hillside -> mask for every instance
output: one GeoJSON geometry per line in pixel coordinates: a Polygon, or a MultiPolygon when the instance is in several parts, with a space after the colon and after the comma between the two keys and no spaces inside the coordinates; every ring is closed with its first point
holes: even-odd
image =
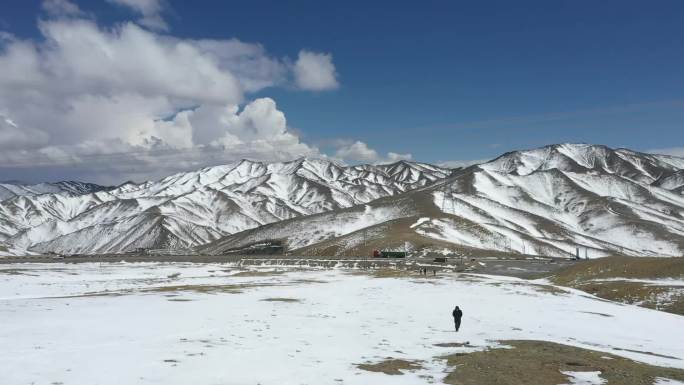
{"type": "Polygon", "coordinates": [[[112,189],[112,187],[98,185],[96,184],[73,181],[63,181],[51,183],[41,183],[33,184],[12,181],[8,182],[0,182],[0,201],[19,196],[34,196],[44,194],[64,193],[66,194],[79,195],[112,189]]]}
{"type": "Polygon", "coordinates": [[[576,288],[606,299],[684,315],[684,258],[646,258],[624,257],[609,257],[596,260],[582,262],[555,272],[549,279],[556,284],[576,288]]]}
{"type": "Polygon", "coordinates": [[[0,202],[0,242],[14,254],[23,252],[94,253],[117,253],[143,249],[184,250],[195,247],[201,253],[223,253],[262,240],[285,239],[291,252],[312,255],[369,255],[373,249],[407,249],[422,253],[452,253],[473,256],[516,255],[574,257],[577,247],[582,257],[594,258],[610,255],[647,256],[680,256],[684,254],[684,159],[588,144],[561,144],[503,154],[492,161],[462,169],[453,170],[427,164],[403,161],[385,165],[344,166],[321,159],[302,159],[281,163],[243,161],[172,175],[157,181],[124,184],[113,189],[82,188],[50,193],[16,195],[0,202]]]}
{"type": "Polygon", "coordinates": [[[288,239],[292,253],[317,254],[369,254],[373,248],[404,248],[426,251],[439,251],[478,256],[502,253],[565,257],[573,257],[578,247],[582,255],[592,258],[615,254],[639,256],[681,256],[684,252],[684,196],[677,178],[681,175],[684,159],[666,156],[644,154],[622,149],[614,150],[604,146],[577,144],[565,144],[508,153],[492,161],[460,170],[442,182],[358,207],[299,218],[232,235],[200,248],[201,252],[220,253],[245,243],[274,238],[288,239]]]}
{"type": "Polygon", "coordinates": [[[353,206],[427,185],[450,174],[449,169],[413,162],[400,162],[384,165],[341,166],[329,161],[313,159],[299,159],[291,162],[279,163],[264,163],[245,160],[231,164],[206,168],[192,172],[175,174],[160,180],[138,184],[128,183],[108,191],[89,192],[81,195],[63,194],[21,195],[0,202],[0,240],[16,248],[30,249],[37,252],[82,253],[125,252],[139,248],[168,249],[186,248],[206,243],[221,237],[274,222],[353,206]]]}

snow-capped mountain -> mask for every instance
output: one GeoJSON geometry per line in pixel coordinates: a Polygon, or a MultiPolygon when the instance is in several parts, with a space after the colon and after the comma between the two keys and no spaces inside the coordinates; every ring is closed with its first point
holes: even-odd
{"type": "Polygon", "coordinates": [[[63,181],[51,183],[45,183],[31,184],[12,181],[0,182],[0,201],[18,196],[32,196],[51,193],[61,193],[74,194],[78,195],[100,191],[111,189],[113,187],[101,186],[96,184],[72,181],[63,181]]]}
{"type": "Polygon", "coordinates": [[[292,218],[349,207],[425,186],[448,175],[452,170],[430,165],[404,161],[386,165],[341,166],[329,161],[313,159],[299,159],[284,163],[264,163],[245,160],[231,164],[206,168],[196,171],[172,175],[161,180],[138,184],[128,183],[111,190],[96,191],[79,195],[63,194],[19,195],[0,202],[0,240],[10,246],[39,252],[82,253],[115,253],[141,248],[185,248],[206,243],[222,237],[266,224],[292,218]]]}
{"type": "Polygon", "coordinates": [[[304,159],[284,163],[238,162],[170,176],[158,181],[125,184],[113,189],[82,193],[54,193],[15,196],[0,202],[0,242],[15,254],[20,251],[72,253],[117,253],[141,248],[182,249],[194,247],[201,253],[219,253],[266,240],[285,239],[292,253],[325,255],[346,253],[367,255],[375,248],[411,248],[421,250],[448,250],[467,255],[491,255],[515,253],[572,257],[578,247],[591,258],[611,254],[670,256],[684,255],[684,159],[584,144],[564,144],[507,153],[489,162],[457,170],[404,161],[386,165],[341,166],[326,160],[304,159]]]}
{"type": "Polygon", "coordinates": [[[304,254],[369,254],[371,249],[392,247],[431,250],[449,250],[468,255],[494,255],[498,253],[517,253],[571,257],[579,247],[583,256],[595,257],[613,254],[668,256],[684,255],[684,208],[683,181],[684,158],[646,154],[623,149],[614,150],[604,146],[580,144],[561,144],[530,150],[507,153],[489,162],[459,170],[444,181],[400,195],[374,201],[369,204],[273,224],[230,236],[200,248],[202,252],[217,253],[262,240],[278,238],[287,239],[292,252],[304,254]]]}

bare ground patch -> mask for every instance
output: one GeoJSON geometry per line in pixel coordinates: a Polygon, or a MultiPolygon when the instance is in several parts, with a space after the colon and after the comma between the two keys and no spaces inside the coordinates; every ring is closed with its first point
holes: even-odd
{"type": "Polygon", "coordinates": [[[591,371],[600,371],[603,379],[607,380],[608,385],[652,385],[657,377],[661,377],[684,381],[684,370],[661,367],[641,363],[610,354],[544,341],[513,340],[499,342],[513,348],[499,348],[465,354],[461,353],[445,356],[447,365],[454,368],[443,381],[447,384],[470,385],[486,384],[491,385],[541,385],[569,383],[569,378],[560,371],[586,372],[591,371]]]}
{"type": "Polygon", "coordinates": [[[263,277],[276,276],[284,274],[286,272],[285,270],[271,271],[257,271],[249,270],[247,271],[242,271],[231,275],[231,277],[263,277]]]}
{"type": "Polygon", "coordinates": [[[677,314],[684,315],[684,288],[673,286],[655,286],[647,283],[623,281],[606,281],[602,282],[583,282],[575,284],[574,287],[605,299],[629,304],[633,304],[653,309],[665,311],[677,314]]]}
{"type": "Polygon", "coordinates": [[[569,286],[608,300],[637,305],[658,310],[684,315],[684,289],[680,286],[657,285],[646,282],[637,282],[625,280],[619,278],[652,280],[667,279],[684,279],[684,258],[611,257],[594,260],[583,261],[558,271],[549,279],[558,285],[569,286]]]}
{"type": "Polygon", "coordinates": [[[407,269],[377,268],[369,268],[371,269],[354,270],[350,271],[350,274],[355,275],[367,275],[374,278],[406,278],[421,279],[422,281],[415,283],[428,283],[434,280],[438,280],[444,277],[441,275],[434,275],[430,272],[425,275],[420,274],[419,270],[413,269],[407,269]]]}
{"type": "Polygon", "coordinates": [[[438,343],[434,344],[434,346],[441,347],[449,348],[454,347],[468,347],[472,348],[477,346],[473,345],[472,346],[469,342],[461,343],[455,342],[451,342],[453,343],[438,343]]]}
{"type": "Polygon", "coordinates": [[[395,278],[414,277],[418,277],[418,274],[409,270],[397,269],[367,269],[365,270],[354,270],[350,272],[350,274],[357,275],[368,275],[375,278],[395,278]]]}
{"type": "Polygon", "coordinates": [[[268,298],[262,299],[259,301],[272,302],[281,302],[292,303],[301,302],[301,300],[296,298],[276,297],[272,298],[268,298]]]}
{"type": "Polygon", "coordinates": [[[389,375],[403,375],[403,371],[417,370],[422,368],[420,361],[397,359],[391,358],[391,357],[376,363],[365,363],[356,365],[358,368],[367,371],[383,373],[389,375]]]}
{"type": "Polygon", "coordinates": [[[532,289],[536,292],[555,295],[566,295],[567,291],[561,288],[552,285],[536,284],[531,283],[527,282],[489,282],[488,285],[500,287],[523,287],[532,289]]]}
{"type": "Polygon", "coordinates": [[[559,284],[568,285],[574,282],[579,282],[588,281],[594,279],[620,278],[643,279],[684,278],[684,257],[672,258],[642,257],[608,257],[585,261],[585,260],[559,270],[553,275],[552,280],[559,284]]]}
{"type": "Polygon", "coordinates": [[[35,276],[39,276],[36,274],[31,274],[27,272],[30,270],[22,269],[0,269],[0,274],[11,275],[20,275],[35,276]]]}
{"type": "Polygon", "coordinates": [[[139,291],[146,293],[162,293],[185,292],[192,292],[202,294],[214,294],[223,293],[238,294],[244,292],[242,290],[260,287],[275,286],[277,284],[267,284],[234,284],[212,285],[178,285],[164,286],[145,288],[139,291]]]}
{"type": "Polygon", "coordinates": [[[292,281],[294,283],[315,284],[313,283],[328,283],[328,281],[321,280],[315,279],[297,279],[292,281]]]}
{"type": "Polygon", "coordinates": [[[583,313],[587,314],[591,314],[600,316],[605,317],[614,317],[614,316],[609,314],[597,312],[587,311],[580,311],[583,313]]]}
{"type": "Polygon", "coordinates": [[[81,294],[67,295],[61,296],[39,297],[36,299],[65,299],[79,298],[102,297],[116,297],[121,296],[126,294],[122,292],[106,291],[101,292],[90,292],[81,294]]]}

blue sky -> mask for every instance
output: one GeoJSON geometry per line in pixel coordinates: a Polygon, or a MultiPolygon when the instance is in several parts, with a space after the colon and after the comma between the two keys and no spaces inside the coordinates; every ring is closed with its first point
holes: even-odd
{"type": "MultiPolygon", "coordinates": [[[[259,1],[241,2],[168,0],[159,12],[168,28],[154,32],[182,39],[235,39],[260,45],[273,57],[294,61],[301,50],[331,55],[339,85],[333,89],[305,92],[289,83],[269,86],[247,94],[243,102],[262,97],[272,98],[287,118],[288,127],[304,142],[332,155],[341,141],[362,141],[381,154],[392,152],[411,155],[414,160],[433,162],[490,158],[506,151],[568,141],[597,143],[640,150],[669,149],[676,154],[684,145],[684,1],[481,1],[369,2],[259,1]]],[[[0,29],[23,39],[42,40],[36,21],[41,12],[41,1],[15,1],[4,4],[0,17],[0,29]]],[[[136,10],[104,1],[73,2],[102,28],[135,19],[136,10]]]]}
{"type": "MultiPolygon", "coordinates": [[[[236,9],[235,16],[199,27],[189,22],[181,30],[193,34],[205,32],[218,36],[230,26],[242,37],[287,53],[300,46],[333,52],[341,77],[341,90],[317,97],[273,91],[293,124],[319,140],[332,132],[359,138],[383,149],[414,153],[415,158],[430,161],[459,158],[486,158],[507,150],[563,141],[584,141],[645,150],[684,144],[684,3],[676,1],[487,1],[477,2],[433,1],[417,3],[337,2],[337,7],[304,5],[278,8],[274,13],[262,11],[273,7],[254,1],[252,9],[236,9]],[[511,118],[519,119],[509,123],[497,121],[511,118]],[[561,115],[556,119],[539,115],[561,115]]],[[[198,8],[192,16],[205,17],[198,8]]]]}

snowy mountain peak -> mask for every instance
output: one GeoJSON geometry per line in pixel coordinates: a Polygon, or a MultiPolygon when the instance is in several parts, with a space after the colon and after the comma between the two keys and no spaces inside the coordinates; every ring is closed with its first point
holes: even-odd
{"type": "MultiPolygon", "coordinates": [[[[684,254],[684,197],[682,193],[683,169],[677,167],[677,159],[602,146],[582,144],[561,144],[508,153],[490,162],[454,171],[448,179],[398,196],[374,201],[362,206],[278,222],[223,238],[202,247],[203,252],[218,253],[273,238],[286,239],[293,253],[367,255],[373,248],[404,247],[422,248],[424,252],[449,250],[459,255],[488,256],[512,253],[564,257],[573,257],[578,248],[595,257],[617,254],[644,256],[680,256],[684,254]]],[[[413,172],[432,166],[399,163],[384,166],[385,175],[411,180],[413,172]]]]}
{"type": "Polygon", "coordinates": [[[682,255],[684,245],[684,159],[587,144],[559,144],[509,153],[481,165],[455,170],[418,162],[400,161],[389,164],[344,166],[324,159],[302,158],[287,162],[262,162],[247,160],[171,175],[156,181],[124,184],[110,190],[72,182],[50,185],[61,192],[18,195],[0,202],[0,240],[6,249],[41,252],[80,253],[123,252],[139,248],[176,249],[214,243],[216,252],[252,241],[285,237],[293,248],[333,254],[358,247],[358,230],[370,228],[378,248],[397,242],[412,241],[419,245],[460,248],[458,252],[502,253],[519,252],[537,255],[572,256],[577,246],[591,249],[594,256],[615,253],[634,255],[682,255]],[[451,184],[447,193],[443,180],[451,184]]]}
{"type": "Polygon", "coordinates": [[[599,172],[612,174],[646,183],[652,183],[657,180],[677,172],[684,164],[684,159],[659,155],[641,153],[625,149],[613,149],[603,145],[573,143],[551,145],[529,150],[517,151],[506,153],[490,162],[480,165],[481,168],[485,170],[518,175],[528,175],[538,171],[557,169],[563,172],[578,173],[584,173],[599,172]]]}
{"type": "MultiPolygon", "coordinates": [[[[173,248],[194,246],[227,235],[277,221],[353,206],[427,185],[448,175],[449,169],[406,162],[399,169],[392,165],[342,166],[329,160],[302,158],[287,162],[263,162],[244,160],[225,165],[208,167],[195,171],[174,174],[156,181],[140,183],[126,183],[108,191],[92,192],[77,197],[49,194],[40,198],[10,199],[0,203],[0,240],[17,247],[30,248],[40,252],[53,251],[73,253],[118,252],[139,248],[173,248]]],[[[78,190],[82,185],[59,185],[64,189],[78,190]]]]}
{"type": "Polygon", "coordinates": [[[51,183],[42,183],[32,184],[15,181],[8,181],[4,182],[0,182],[0,201],[19,196],[34,196],[44,194],[64,193],[80,195],[100,191],[105,191],[111,189],[112,187],[97,185],[97,184],[72,181],[63,181],[51,183]]]}

